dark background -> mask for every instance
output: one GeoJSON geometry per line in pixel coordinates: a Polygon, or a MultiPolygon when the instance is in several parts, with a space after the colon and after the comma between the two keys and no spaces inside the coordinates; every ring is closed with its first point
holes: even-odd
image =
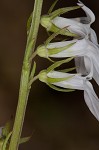
{"type": "MultiPolygon", "coordinates": [[[[99,124],[97,120],[93,116],[88,109],[84,101],[83,96],[83,91],[78,91],[71,93],[62,93],[54,91],[49,88],[44,84],[37,81],[32,87],[27,108],[23,132],[23,136],[27,136],[33,134],[31,140],[23,145],[20,146],[20,150],[99,150],[99,124]]],[[[34,0],[0,0],[0,126],[3,126],[8,119],[12,116],[10,115],[15,115],[15,112],[17,104],[19,84],[22,64],[25,49],[26,39],[26,23],[29,16],[32,11],[33,7],[34,0]]],[[[96,21],[93,25],[94,30],[98,33],[96,34],[99,35],[99,1],[93,0],[95,1],[83,0],[83,1],[88,7],[92,9],[96,16],[96,21]]],[[[59,0],[58,4],[57,4],[56,8],[67,6],[75,5],[77,1],[75,0],[59,0]]],[[[37,64],[37,71],[46,68],[46,64],[50,64],[44,59],[36,58],[37,64]]],[[[40,27],[38,38],[38,45],[44,42],[47,36],[47,35],[44,29],[40,27]]],[[[54,0],[44,0],[43,10],[42,14],[45,14],[50,6],[54,0]]],[[[80,9],[76,11],[65,16],[70,16],[75,17],[85,15],[80,9]]]]}

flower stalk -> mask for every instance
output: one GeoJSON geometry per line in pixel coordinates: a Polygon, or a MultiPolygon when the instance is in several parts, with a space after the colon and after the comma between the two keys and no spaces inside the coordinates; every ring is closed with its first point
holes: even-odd
{"type": "Polygon", "coordinates": [[[32,21],[31,26],[30,28],[28,37],[27,42],[25,54],[23,64],[21,77],[20,86],[19,97],[18,104],[16,112],[15,120],[13,130],[10,144],[9,149],[10,150],[18,150],[19,143],[22,130],[25,114],[28,98],[29,92],[30,90],[28,86],[29,81],[30,77],[31,63],[30,58],[33,53],[34,49],[35,49],[35,45],[37,37],[39,26],[40,21],[41,13],[42,8],[43,0],[35,0],[34,9],[32,16],[32,21]]]}

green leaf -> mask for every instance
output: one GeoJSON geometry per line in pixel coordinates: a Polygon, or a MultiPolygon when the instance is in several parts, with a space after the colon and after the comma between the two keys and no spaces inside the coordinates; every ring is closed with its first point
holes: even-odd
{"type": "Polygon", "coordinates": [[[67,12],[81,8],[81,6],[74,6],[70,7],[60,8],[56,10],[50,14],[51,19],[55,19],[54,18],[63,14],[67,12]]]}
{"type": "Polygon", "coordinates": [[[55,83],[65,81],[71,79],[74,75],[71,76],[63,78],[53,78],[47,77],[47,82],[51,84],[51,83],[55,83]]]}
{"type": "Polygon", "coordinates": [[[49,57],[52,55],[56,54],[68,49],[68,48],[72,47],[75,43],[76,42],[72,43],[71,43],[63,47],[58,48],[54,48],[48,49],[48,53],[49,57]]]}
{"type": "Polygon", "coordinates": [[[63,89],[55,86],[51,84],[47,84],[49,87],[57,91],[62,92],[72,92],[76,90],[68,89],[63,89]]]}
{"type": "Polygon", "coordinates": [[[31,26],[32,20],[32,12],[27,22],[27,34],[29,31],[31,26]]]}
{"type": "Polygon", "coordinates": [[[53,64],[49,67],[47,69],[47,73],[49,73],[49,72],[54,70],[56,68],[62,65],[62,64],[70,62],[72,60],[73,60],[74,57],[72,57],[67,59],[59,61],[58,61],[53,64]]]}
{"type": "Polygon", "coordinates": [[[20,139],[20,144],[28,142],[30,140],[31,136],[27,137],[25,137],[20,139]]]}
{"type": "Polygon", "coordinates": [[[53,4],[51,6],[48,12],[49,15],[53,10],[55,6],[59,0],[55,0],[53,4]]]}

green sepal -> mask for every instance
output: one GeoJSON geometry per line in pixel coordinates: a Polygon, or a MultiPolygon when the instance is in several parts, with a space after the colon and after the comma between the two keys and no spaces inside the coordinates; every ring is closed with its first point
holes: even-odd
{"type": "Polygon", "coordinates": [[[55,61],[50,58],[46,58],[51,62],[54,63],[55,61]]]}
{"type": "Polygon", "coordinates": [[[60,8],[56,10],[50,14],[50,18],[53,19],[56,17],[61,15],[67,12],[81,8],[81,6],[74,6],[70,7],[60,8]]]}
{"type": "Polygon", "coordinates": [[[76,69],[76,67],[73,67],[71,68],[59,70],[57,71],[64,72],[65,73],[70,72],[76,69]]]}
{"type": "Polygon", "coordinates": [[[65,32],[67,27],[64,28],[60,29],[59,28],[58,32],[56,32],[49,36],[49,37],[45,42],[45,46],[47,46],[57,35],[62,34],[65,32]]]}
{"type": "MultiPolygon", "coordinates": [[[[47,31],[54,32],[55,33],[60,31],[60,27],[59,29],[56,25],[53,24],[50,16],[48,15],[43,15],[41,18],[41,25],[45,28],[46,28],[47,31]]],[[[71,32],[67,29],[63,32],[61,32],[61,36],[62,35],[73,37],[75,37],[79,36],[71,32]]]]}
{"type": "Polygon", "coordinates": [[[47,73],[49,73],[49,72],[54,70],[56,68],[65,63],[67,63],[74,59],[74,57],[72,57],[67,59],[59,61],[58,61],[53,64],[49,67],[47,69],[47,73]]]}
{"type": "Polygon", "coordinates": [[[51,84],[47,84],[49,87],[57,91],[62,92],[72,92],[76,90],[70,89],[63,89],[55,86],[51,84]]]}
{"type": "Polygon", "coordinates": [[[27,137],[21,138],[19,144],[25,143],[29,141],[31,137],[30,135],[29,137],[27,137]]]}
{"type": "Polygon", "coordinates": [[[48,55],[50,58],[50,56],[61,52],[68,49],[69,48],[75,44],[75,42],[73,43],[71,43],[63,47],[58,48],[54,48],[48,49],[48,55]]]}
{"type": "Polygon", "coordinates": [[[53,10],[55,6],[59,0],[55,0],[53,4],[51,6],[48,12],[49,15],[53,10]]]}
{"type": "Polygon", "coordinates": [[[51,83],[49,84],[60,82],[68,80],[74,76],[73,74],[72,76],[61,78],[55,78],[47,77],[47,83],[51,83]]]}
{"type": "MultiPolygon", "coordinates": [[[[77,37],[78,35],[69,31],[68,29],[65,29],[65,31],[60,33],[60,35],[63,35],[73,37],[77,37]]],[[[57,32],[61,29],[59,28],[55,25],[52,23],[49,28],[47,28],[48,31],[56,33],[57,32]]]]}
{"type": "Polygon", "coordinates": [[[56,54],[64,50],[69,48],[75,44],[75,42],[67,45],[67,46],[62,47],[58,48],[54,48],[48,49],[47,46],[51,41],[52,40],[54,39],[52,38],[56,38],[54,37],[61,33],[65,31],[65,28],[64,28],[62,29],[61,29],[57,32],[52,34],[46,41],[44,45],[42,45],[38,46],[36,52],[37,50],[37,54],[41,57],[45,58],[49,58],[50,56],[51,55],[56,54]]]}

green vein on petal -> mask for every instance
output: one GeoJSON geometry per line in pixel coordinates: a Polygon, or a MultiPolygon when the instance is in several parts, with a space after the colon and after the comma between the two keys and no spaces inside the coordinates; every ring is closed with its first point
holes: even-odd
{"type": "Polygon", "coordinates": [[[47,77],[47,82],[51,84],[51,83],[55,83],[65,81],[71,79],[74,75],[71,76],[62,78],[53,78],[47,77]]]}
{"type": "Polygon", "coordinates": [[[50,14],[51,18],[52,19],[65,13],[69,11],[75,10],[81,8],[81,6],[74,6],[70,7],[60,8],[56,10],[50,14]]]}

